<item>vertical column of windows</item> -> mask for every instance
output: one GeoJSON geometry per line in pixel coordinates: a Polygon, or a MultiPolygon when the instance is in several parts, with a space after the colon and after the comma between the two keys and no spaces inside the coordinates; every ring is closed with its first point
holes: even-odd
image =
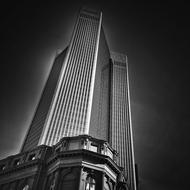
{"type": "Polygon", "coordinates": [[[122,112],[121,105],[121,101],[120,101],[122,97],[121,87],[122,83],[121,78],[122,73],[119,74],[119,68],[117,72],[118,74],[117,73],[118,77],[118,85],[119,83],[118,87],[118,91],[119,95],[117,98],[118,106],[118,116],[119,126],[119,130],[118,137],[120,133],[119,144],[121,145],[119,146],[120,150],[120,163],[123,167],[123,158],[122,160],[123,156],[123,151],[122,147],[123,149],[122,138],[123,134],[121,133],[123,132],[122,129],[122,125],[121,116],[122,112]]]}
{"type": "MultiPolygon", "coordinates": [[[[82,111],[81,110],[79,106],[81,93],[81,86],[84,74],[84,70],[83,72],[85,65],[86,64],[82,64],[80,73],[79,74],[80,77],[78,81],[76,81],[80,83],[78,85],[77,83],[78,89],[78,91],[76,93],[77,97],[76,98],[76,103],[75,110],[76,110],[75,114],[75,118],[73,119],[74,121],[73,120],[72,125],[75,125],[75,123],[78,123],[78,127],[80,128],[81,124],[79,123],[78,122],[78,113],[82,111]]],[[[76,126],[73,126],[74,130],[72,135],[75,135],[76,133],[76,126]]],[[[82,48],[82,49],[85,54],[86,52],[86,47],[85,49],[84,44],[82,48]]],[[[83,58],[82,58],[81,62],[84,63],[83,58]]],[[[72,128],[71,131],[72,133],[72,128]]],[[[83,91],[83,88],[82,89],[83,91]]]]}
{"type": "MultiPolygon", "coordinates": [[[[129,183],[133,186],[131,183],[134,181],[133,178],[134,170],[133,166],[132,149],[132,145],[131,138],[132,132],[131,134],[131,129],[129,126],[127,130],[127,134],[128,144],[127,142],[128,148],[128,156],[129,154],[128,159],[128,166],[129,170],[128,168],[129,183]]],[[[127,119],[127,124],[130,125],[129,116],[129,112],[126,113],[127,119]]]]}
{"type": "MultiPolygon", "coordinates": [[[[59,100],[58,98],[57,103],[57,107],[59,108],[54,110],[54,114],[55,118],[54,116],[51,121],[52,129],[55,129],[53,130],[52,130],[51,134],[49,138],[49,142],[51,145],[52,141],[52,137],[54,137],[55,130],[57,130],[58,126],[56,127],[54,127],[58,120],[60,115],[59,116],[60,112],[60,109],[62,106],[61,102],[59,100]]],[[[62,87],[61,90],[59,94],[59,97],[63,99],[62,92],[62,87]]],[[[63,84],[62,82],[62,86],[63,88],[63,84]]],[[[68,66],[67,69],[65,70],[68,70],[68,66]]],[[[70,73],[68,72],[67,72],[68,74],[70,73]]],[[[63,80],[64,82],[64,79],[63,80]]]]}
{"type": "MultiPolygon", "coordinates": [[[[63,121],[65,124],[64,120],[65,122],[65,117],[63,117],[63,114],[66,112],[63,112],[67,109],[65,109],[65,105],[66,101],[64,101],[64,103],[61,107],[61,112],[59,121],[58,126],[59,126],[59,130],[57,130],[57,132],[54,139],[55,139],[54,143],[56,143],[61,137],[60,135],[63,128],[63,121]]],[[[78,51],[82,48],[78,47],[77,49],[77,44],[79,43],[77,43],[79,39],[78,37],[79,35],[79,31],[81,30],[79,30],[81,27],[81,23],[79,20],[78,27],[79,29],[77,30],[75,38],[74,43],[73,42],[74,50],[72,51],[77,51],[78,54],[78,51]]],[[[76,69],[76,64],[75,64],[77,57],[74,58],[76,59],[72,62],[74,63],[69,65],[74,66],[75,66],[76,69]]],[[[68,89],[67,89],[67,93],[69,93],[68,89]]],[[[70,83],[66,83],[69,85],[70,85],[70,83]]],[[[72,70],[72,68],[71,66],[71,70],[72,70]]],[[[68,88],[70,86],[66,87],[68,88]]],[[[65,99],[65,97],[62,98],[65,99]]],[[[73,78],[72,76],[71,78],[73,78]]]]}
{"type": "MultiPolygon", "coordinates": [[[[86,124],[86,113],[88,104],[89,90],[89,85],[91,82],[91,76],[92,78],[91,74],[93,66],[93,62],[95,53],[95,47],[92,42],[93,41],[89,41],[90,46],[88,46],[89,50],[89,53],[87,59],[90,64],[89,65],[87,76],[87,78],[85,86],[86,87],[84,96],[83,105],[84,109],[83,113],[83,117],[82,119],[84,124],[85,122],[85,126],[82,127],[81,130],[84,134],[85,130],[86,124]]],[[[97,35],[97,31],[98,23],[92,23],[91,27],[94,28],[92,32],[90,32],[90,34],[89,38],[91,38],[91,40],[95,41],[97,35]]]]}
{"type": "MultiPolygon", "coordinates": [[[[83,106],[82,101],[81,101],[83,94],[85,88],[84,83],[84,79],[86,78],[84,78],[86,74],[85,69],[86,71],[85,67],[86,69],[87,64],[83,64],[83,68],[82,66],[81,71],[79,82],[80,80],[79,87],[79,92],[77,94],[77,98],[76,96],[77,102],[77,108],[78,110],[76,114],[77,122],[74,123],[74,131],[73,129],[74,134],[79,134],[77,133],[81,131],[81,126],[84,125],[80,120],[81,120],[81,112],[82,114],[84,109],[83,106]]],[[[88,34],[86,37],[86,40],[84,40],[85,44],[84,54],[85,56],[88,52],[88,47],[86,47],[86,42],[88,38],[88,34]]],[[[82,62],[84,63],[88,62],[83,55],[82,58],[82,62]]]]}
{"type": "MultiPolygon", "coordinates": [[[[81,62],[82,65],[78,65],[81,69],[76,71],[78,72],[73,75],[75,76],[74,83],[75,86],[72,86],[73,90],[69,94],[72,100],[67,102],[71,104],[67,104],[66,110],[68,111],[68,115],[65,115],[66,120],[65,124],[66,122],[65,130],[60,130],[63,135],[63,136],[72,135],[76,134],[76,132],[81,125],[80,124],[85,122],[81,122],[80,121],[79,126],[77,122],[82,119],[85,120],[86,110],[87,110],[86,105],[87,107],[86,100],[82,105],[81,99],[84,98],[79,95],[82,93],[82,90],[85,91],[85,99],[88,95],[88,88],[89,80],[87,82],[87,85],[83,85],[84,83],[82,84],[83,80],[85,82],[83,79],[86,74],[89,75],[89,73],[83,72],[81,73],[84,67],[89,68],[88,71],[89,71],[91,70],[93,62],[95,48],[89,48],[89,44],[88,43],[86,44],[82,44],[82,47],[78,48],[81,51],[77,52],[78,56],[79,56],[77,62],[81,62]],[[87,59],[90,57],[90,58],[89,62],[87,59]],[[83,108],[78,108],[80,107],[79,104],[83,108]],[[82,85],[84,88],[80,88],[82,85]],[[83,112],[85,113],[80,113],[83,112]],[[80,114],[80,119],[79,117],[80,114]],[[77,130],[76,128],[77,125],[77,130]]],[[[93,26],[89,26],[90,22],[88,20],[85,24],[83,20],[82,25],[83,23],[83,28],[79,29],[80,31],[80,35],[78,36],[79,42],[78,40],[79,45],[81,41],[91,43],[90,39],[89,41],[87,40],[92,38],[88,35],[92,33],[87,30],[86,30],[87,24],[90,28],[93,26]],[[89,33],[82,34],[83,30],[87,31],[89,33]]],[[[94,30],[93,34],[95,37],[97,31],[95,30],[94,30]]],[[[88,76],[85,78],[90,79],[88,78],[92,76],[88,76]]],[[[97,24],[96,22],[94,26],[98,25],[97,24]]],[[[59,127],[59,129],[61,128],[63,127],[59,127]]],[[[72,55],[75,56],[76,58],[76,55],[72,55]]],[[[55,133],[58,134],[58,133],[59,132],[55,133]]],[[[93,23],[92,21],[91,24],[93,23]]]]}
{"type": "Polygon", "coordinates": [[[118,115],[119,113],[119,105],[117,100],[118,98],[118,89],[119,91],[118,87],[119,83],[118,78],[117,68],[116,70],[115,77],[116,77],[115,90],[115,94],[116,92],[115,97],[116,111],[116,122],[117,120],[116,125],[117,131],[116,135],[117,141],[117,149],[119,153],[119,165],[120,163],[121,158],[120,143],[119,141],[120,137],[119,128],[120,128],[118,115]]]}
{"type": "Polygon", "coordinates": [[[118,151],[119,155],[119,157],[118,164],[124,167],[125,174],[127,177],[128,182],[129,186],[133,189],[136,189],[135,185],[134,162],[133,153],[132,134],[132,130],[130,120],[130,112],[129,91],[128,80],[126,62],[126,57],[118,55],[119,54],[114,55],[113,53],[113,66],[112,91],[113,89],[112,96],[113,94],[112,101],[112,122],[111,120],[112,126],[112,146],[118,151]],[[118,58],[120,61],[116,61],[118,58]]]}
{"type": "MultiPolygon", "coordinates": [[[[125,128],[124,139],[124,143],[123,141],[124,146],[127,145],[127,141],[126,130],[127,125],[126,120],[127,118],[124,116],[126,116],[125,111],[127,107],[128,109],[127,101],[125,98],[124,103],[124,108],[122,109],[124,109],[123,113],[123,117],[124,119],[122,120],[124,120],[123,125],[125,127],[124,130],[125,128]]],[[[124,165],[125,171],[129,171],[127,169],[127,164],[126,166],[127,162],[127,154],[128,148],[124,149],[124,156],[123,161],[124,159],[124,165]]],[[[125,82],[124,84],[125,86],[123,86],[123,92],[125,96],[123,97],[127,97],[126,88],[125,89],[126,84],[125,82]]],[[[126,78],[125,76],[125,80],[126,82],[126,78]]]]}
{"type": "MultiPolygon", "coordinates": [[[[74,52],[77,53],[77,54],[72,55],[75,56],[76,60],[76,64],[77,62],[79,67],[80,67],[82,63],[81,62],[81,53],[83,49],[83,44],[81,44],[81,39],[84,35],[84,31],[83,28],[78,29],[80,30],[80,35],[78,37],[78,46],[79,52],[74,52]]],[[[72,100],[74,103],[74,99],[72,98],[71,97],[71,101],[68,108],[66,110],[69,112],[65,113],[66,115],[66,122],[67,126],[65,127],[64,136],[67,136],[68,131],[69,133],[70,122],[69,124],[70,118],[71,114],[72,116],[71,110],[71,106],[72,100]]],[[[76,76],[76,74],[72,76],[76,79],[75,80],[79,81],[78,80],[78,73],[76,76]]],[[[80,20],[82,27],[84,23],[80,20]]],[[[72,85],[71,88],[74,88],[72,85]]]]}
{"type": "MultiPolygon", "coordinates": [[[[82,65],[80,67],[80,72],[78,73],[78,77],[76,83],[76,89],[74,86],[75,90],[74,96],[73,98],[74,102],[75,103],[71,104],[71,113],[73,113],[73,118],[76,120],[77,120],[77,114],[78,110],[77,109],[78,105],[77,107],[78,101],[79,101],[77,97],[80,92],[78,91],[80,91],[80,87],[78,83],[81,82],[81,75],[84,73],[81,73],[82,67],[84,64],[83,60],[83,56],[81,54],[80,59],[80,63],[82,63],[82,65]]],[[[82,41],[81,39],[82,45],[82,50],[83,51],[79,52],[83,54],[85,51],[86,50],[85,43],[84,43],[86,39],[84,38],[87,38],[88,33],[84,33],[82,37],[82,41]]],[[[68,135],[70,136],[75,135],[74,130],[74,124],[75,123],[71,122],[71,117],[70,120],[70,131],[68,131],[68,135]]],[[[87,24],[84,20],[83,22],[84,26],[85,26],[84,28],[88,27],[87,26],[87,24]]],[[[78,121],[74,121],[76,122],[78,121]]],[[[79,125],[78,127],[80,127],[79,125]]]]}
{"type": "MultiPolygon", "coordinates": [[[[84,55],[86,56],[82,56],[86,59],[84,59],[87,64],[89,62],[85,60],[89,57],[89,50],[88,45],[89,44],[85,43],[86,49],[88,50],[86,54],[84,55]]],[[[82,106],[81,110],[82,108],[83,118],[84,116],[84,112],[86,108],[83,104],[82,106]]],[[[87,40],[84,41],[87,42],[89,37],[89,33],[90,34],[88,30],[86,31],[88,31],[87,40]]],[[[82,131],[82,128],[80,128],[80,131],[82,131]]],[[[88,24],[90,25],[90,23],[88,24]]],[[[90,27],[92,26],[88,26],[90,27]]],[[[85,127],[84,125],[83,127],[85,127]]],[[[87,76],[87,78],[88,78],[88,77],[87,76]]],[[[81,125],[81,127],[82,127],[82,126],[81,125]]]]}
{"type": "MultiPolygon", "coordinates": [[[[82,119],[83,119],[83,124],[85,121],[85,126],[86,124],[86,115],[88,103],[89,93],[89,86],[90,88],[92,74],[93,64],[95,52],[95,45],[92,45],[91,45],[89,49],[89,56],[87,58],[90,64],[89,65],[87,76],[86,78],[87,78],[85,87],[86,87],[85,93],[84,96],[83,104],[85,109],[84,110],[84,115],[82,119]]],[[[93,36],[91,37],[94,41],[94,44],[95,44],[95,41],[97,37],[98,23],[95,23],[94,26],[94,31],[92,32],[93,36]]],[[[81,130],[84,134],[85,130],[85,127],[84,126],[81,130]]]]}
{"type": "MultiPolygon", "coordinates": [[[[87,67],[87,64],[86,67],[87,68],[85,68],[87,72],[85,74],[84,83],[83,87],[84,87],[82,95],[81,106],[81,108],[82,110],[80,119],[81,123],[84,123],[84,127],[82,128],[81,129],[82,134],[84,132],[84,128],[86,124],[84,115],[85,111],[85,109],[88,109],[84,107],[87,105],[85,105],[87,93],[87,91],[85,87],[87,87],[87,84],[89,79],[90,67],[87,67]]],[[[91,63],[90,62],[91,58],[91,52],[88,57],[87,58],[87,62],[91,63]]],[[[87,47],[89,48],[89,51],[92,52],[92,48],[91,46],[87,47]]],[[[78,129],[78,134],[80,131],[80,129],[78,129]]]]}
{"type": "MultiPolygon", "coordinates": [[[[130,165],[131,165],[129,160],[130,156],[129,146],[130,146],[129,140],[128,136],[129,138],[128,130],[129,130],[128,115],[126,111],[125,113],[125,126],[127,126],[125,136],[125,144],[127,148],[126,147],[126,152],[125,156],[126,155],[125,159],[126,161],[125,166],[125,170],[127,173],[128,179],[130,175],[129,171],[131,171],[130,169],[130,165]]],[[[128,110],[128,98],[125,103],[125,106],[128,110]]],[[[125,92],[126,96],[127,98],[127,88],[125,92]]],[[[126,80],[127,82],[127,79],[126,80]]]]}
{"type": "Polygon", "coordinates": [[[122,147],[123,149],[122,144],[122,134],[121,127],[122,129],[121,122],[121,113],[122,115],[121,105],[119,100],[122,98],[121,95],[121,77],[120,79],[121,74],[121,72],[119,76],[119,68],[117,72],[118,78],[118,85],[119,83],[118,88],[118,93],[119,91],[117,99],[119,109],[118,107],[118,112],[119,128],[119,133],[117,134],[120,134],[119,142],[120,146],[119,145],[120,149],[120,163],[123,167],[122,158],[123,154],[122,154],[123,152],[122,147]]]}
{"type": "MultiPolygon", "coordinates": [[[[84,39],[84,37],[83,37],[85,34],[83,30],[81,30],[79,38],[79,43],[78,41],[80,50],[77,54],[74,55],[77,60],[76,61],[78,64],[78,69],[76,74],[75,72],[73,76],[74,80],[74,84],[75,85],[71,86],[72,90],[71,101],[69,105],[69,109],[67,110],[69,110],[67,117],[67,124],[68,122],[67,132],[68,134],[66,135],[67,137],[72,130],[72,121],[75,117],[75,112],[77,111],[76,109],[73,113],[73,109],[72,109],[75,104],[76,104],[76,100],[75,95],[76,97],[76,91],[78,87],[77,84],[79,79],[80,71],[82,65],[81,54],[84,50],[83,49],[84,44],[82,42],[84,39]]],[[[85,28],[84,22],[81,21],[84,26],[85,28]]]]}
{"type": "MultiPolygon", "coordinates": [[[[61,93],[59,93],[59,95],[62,99],[63,101],[65,97],[65,92],[64,89],[65,89],[67,94],[69,89],[68,86],[69,86],[69,82],[72,78],[68,76],[71,74],[70,71],[71,70],[73,69],[74,63],[73,65],[67,64],[67,68],[66,68],[64,77],[62,81],[62,87],[64,87],[66,88],[62,89],[61,88],[61,93]]],[[[60,103],[58,98],[57,105],[62,108],[63,108],[62,101],[60,103]]],[[[71,49],[71,53],[72,55],[73,51],[76,51],[76,46],[72,46],[71,49]]],[[[74,43],[77,43],[77,40],[78,32],[77,32],[74,38],[74,43]]],[[[54,113],[55,116],[58,117],[59,117],[59,113],[58,115],[57,110],[55,110],[54,113]]],[[[52,120],[56,118],[54,118],[51,120],[51,124],[52,128],[54,126],[53,123],[54,120],[52,120]]],[[[70,56],[68,60],[68,62],[70,62],[71,56],[70,56]]],[[[80,26],[80,22],[78,26],[79,28],[80,26]]]]}
{"type": "Polygon", "coordinates": [[[119,159],[118,163],[126,169],[126,152],[128,148],[126,142],[126,137],[127,129],[126,120],[127,118],[125,117],[126,113],[126,101],[127,103],[126,96],[126,72],[124,67],[120,67],[117,65],[113,65],[113,97],[112,102],[113,100],[112,107],[113,105],[112,113],[112,132],[113,130],[112,136],[113,142],[113,146],[119,153],[119,159]]]}
{"type": "MultiPolygon", "coordinates": [[[[67,120],[67,116],[65,112],[66,111],[68,112],[69,111],[68,108],[68,101],[65,99],[70,95],[68,94],[69,86],[67,86],[67,93],[64,98],[64,106],[63,104],[64,109],[62,114],[61,117],[62,118],[61,127],[62,130],[64,129],[64,131],[67,130],[68,126],[67,120]],[[63,126],[64,124],[64,127],[63,126]]],[[[74,42],[76,43],[73,45],[75,49],[74,48],[75,53],[77,50],[78,55],[77,53],[78,56],[77,57],[78,59],[79,53],[78,51],[81,51],[81,47],[79,45],[79,34],[80,36],[79,32],[81,28],[81,22],[79,22],[79,26],[80,26],[78,30],[77,29],[77,33],[78,35],[76,37],[74,42]]],[[[67,62],[69,63],[67,64],[73,65],[76,63],[67,62]]],[[[62,134],[62,132],[61,130],[61,133],[59,134],[62,134]]]]}
{"type": "Polygon", "coordinates": [[[78,20],[72,42],[70,46],[70,51],[68,57],[67,62],[64,69],[64,75],[62,75],[62,79],[58,88],[58,91],[54,100],[55,102],[51,108],[52,109],[49,118],[47,122],[47,128],[45,132],[44,143],[48,145],[55,144],[61,137],[65,136],[69,136],[78,135],[84,133],[86,125],[87,110],[91,86],[92,76],[92,72],[94,65],[94,60],[96,48],[96,43],[98,35],[99,20],[91,18],[87,16],[81,16],[78,20]]]}
{"type": "MultiPolygon", "coordinates": [[[[123,160],[124,156],[124,151],[125,153],[124,146],[124,136],[125,132],[126,132],[124,128],[125,126],[123,124],[123,117],[122,117],[124,112],[126,111],[123,109],[123,104],[125,100],[126,99],[123,99],[124,94],[123,94],[122,90],[123,91],[122,89],[124,84],[122,83],[125,82],[121,80],[121,89],[122,103],[123,101],[121,108],[121,127],[122,137],[121,142],[122,140],[121,144],[122,142],[122,164],[124,167],[124,158],[123,160]]],[[[123,72],[121,76],[125,77],[123,75],[123,74],[123,72]]],[[[120,104],[121,106],[121,101],[120,104]]]]}
{"type": "MultiPolygon", "coordinates": [[[[88,102],[90,91],[90,86],[92,77],[93,65],[94,67],[93,63],[94,59],[92,59],[93,56],[94,58],[95,52],[95,43],[97,36],[93,35],[93,34],[97,34],[98,30],[98,25],[95,26],[97,27],[93,29],[96,31],[92,32],[91,40],[92,39],[94,41],[94,45],[91,46],[91,49],[93,49],[93,52],[91,52],[90,57],[91,59],[90,60],[91,63],[89,71],[89,75],[88,79],[89,79],[87,82],[87,86],[85,98],[85,107],[87,108],[88,104],[88,102]]],[[[84,118],[86,121],[87,113],[87,109],[86,109],[85,110],[84,115],[85,113],[85,118],[84,118]]],[[[84,131],[86,130],[84,129],[83,129],[84,131]]]]}
{"type": "MultiPolygon", "coordinates": [[[[50,132],[50,128],[52,130],[53,125],[52,123],[57,115],[57,109],[61,109],[59,108],[62,107],[62,103],[61,105],[60,100],[61,97],[63,101],[63,90],[68,88],[63,88],[67,85],[63,85],[65,84],[65,80],[68,79],[69,79],[68,76],[69,72],[68,71],[69,68],[67,67],[70,65],[66,64],[65,72],[63,77],[60,89],[58,96],[58,98],[56,100],[55,109],[54,107],[53,116],[52,115],[51,119],[48,131],[46,138],[46,144],[49,144],[50,134],[53,134],[50,132]]],[[[73,50],[73,45],[71,48],[71,53],[73,50]]],[[[77,34],[77,32],[75,36],[76,38],[77,34]]],[[[68,61],[70,58],[69,56],[68,61]]],[[[75,40],[74,41],[75,43],[75,40]]]]}
{"type": "Polygon", "coordinates": [[[126,74],[128,73],[124,72],[123,73],[123,81],[122,90],[123,94],[122,92],[123,96],[123,111],[122,115],[123,119],[122,118],[123,124],[122,123],[123,129],[123,162],[125,163],[123,163],[125,170],[126,171],[127,171],[126,164],[127,162],[126,157],[126,153],[127,149],[125,148],[126,144],[127,137],[126,136],[127,125],[125,115],[127,109],[126,100],[127,102],[126,97],[127,97],[126,90],[126,85],[127,87],[126,80],[126,74]]]}

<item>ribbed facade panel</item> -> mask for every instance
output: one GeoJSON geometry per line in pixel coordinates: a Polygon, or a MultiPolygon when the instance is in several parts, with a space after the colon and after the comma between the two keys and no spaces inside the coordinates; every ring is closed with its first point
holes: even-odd
{"type": "Polygon", "coordinates": [[[99,30],[101,23],[100,14],[95,14],[84,11],[81,11],[76,24],[73,36],[68,52],[67,57],[67,61],[65,67],[62,71],[61,78],[59,82],[55,97],[51,108],[49,114],[40,144],[52,145],[58,142],[62,137],[69,136],[74,136],[87,133],[87,120],[88,114],[91,108],[89,107],[90,97],[93,85],[93,72],[96,66],[97,61],[95,61],[97,48],[97,44],[99,40],[99,30]]]}
{"type": "Polygon", "coordinates": [[[90,124],[89,134],[94,137],[108,141],[109,118],[109,107],[110,101],[109,103],[110,88],[109,90],[110,82],[110,54],[108,46],[105,37],[104,33],[103,28],[101,28],[100,39],[99,45],[98,52],[97,64],[95,77],[94,90],[92,102],[92,108],[90,124]]]}
{"type": "Polygon", "coordinates": [[[63,65],[66,52],[66,50],[63,51],[63,52],[56,57],[51,70],[47,81],[45,86],[41,97],[35,113],[31,124],[29,129],[22,147],[22,150],[20,151],[26,151],[35,148],[38,144],[44,125],[45,121],[47,117],[48,111],[50,107],[52,100],[56,87],[61,69],[61,68],[63,65]]]}
{"type": "Polygon", "coordinates": [[[129,97],[127,66],[127,60],[125,55],[118,54],[114,53],[112,53],[112,62],[113,60],[112,69],[112,96],[111,101],[112,99],[111,108],[111,145],[119,154],[118,164],[124,168],[124,172],[130,186],[130,189],[135,189],[134,163],[133,152],[132,135],[130,118],[129,97]]]}

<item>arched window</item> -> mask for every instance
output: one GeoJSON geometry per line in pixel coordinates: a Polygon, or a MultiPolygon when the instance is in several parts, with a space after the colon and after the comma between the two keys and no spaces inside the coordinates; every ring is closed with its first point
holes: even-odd
{"type": "Polygon", "coordinates": [[[68,190],[66,189],[71,190],[76,189],[76,180],[77,180],[76,176],[74,172],[71,172],[69,173],[65,176],[64,177],[62,181],[62,190],[68,190]]]}
{"type": "Polygon", "coordinates": [[[104,176],[104,190],[111,190],[111,188],[107,178],[104,176]]]}
{"type": "Polygon", "coordinates": [[[28,159],[30,161],[35,160],[36,159],[35,154],[31,154],[28,159]]]}
{"type": "Polygon", "coordinates": [[[85,190],[95,190],[95,188],[96,182],[94,177],[90,174],[88,174],[85,182],[85,190]]]}
{"type": "Polygon", "coordinates": [[[54,178],[51,184],[50,189],[50,190],[54,190],[55,188],[55,180],[54,178]]]}
{"type": "Polygon", "coordinates": [[[29,185],[25,185],[22,190],[29,190],[29,185]]]}

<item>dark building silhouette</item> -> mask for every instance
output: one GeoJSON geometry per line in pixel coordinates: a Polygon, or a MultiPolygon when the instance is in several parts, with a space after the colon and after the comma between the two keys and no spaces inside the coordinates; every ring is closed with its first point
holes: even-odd
{"type": "Polygon", "coordinates": [[[56,57],[53,65],[51,70],[47,81],[43,91],[37,108],[31,124],[27,134],[24,141],[22,148],[22,151],[31,150],[29,149],[35,148],[38,144],[40,136],[42,132],[43,127],[46,119],[47,119],[48,112],[51,104],[52,98],[56,88],[56,84],[57,84],[60,73],[62,67],[66,52],[66,48],[61,54],[56,57]]]}
{"type": "Polygon", "coordinates": [[[125,55],[113,52],[109,50],[102,25],[102,13],[85,9],[81,9],[75,25],[71,40],[67,48],[59,54],[56,57],[38,105],[25,139],[20,153],[14,156],[9,157],[0,161],[0,184],[1,189],[49,189],[53,190],[62,189],[98,190],[103,189],[125,189],[136,190],[136,184],[134,158],[131,120],[130,115],[130,104],[127,59],[125,55]]]}

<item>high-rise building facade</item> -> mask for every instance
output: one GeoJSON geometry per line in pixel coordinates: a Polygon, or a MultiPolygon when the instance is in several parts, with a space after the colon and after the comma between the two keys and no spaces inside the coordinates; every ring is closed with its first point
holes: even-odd
{"type": "Polygon", "coordinates": [[[52,145],[58,142],[61,137],[72,136],[83,134],[89,134],[101,139],[108,140],[109,112],[109,106],[110,58],[110,54],[102,26],[102,15],[103,14],[86,10],[81,11],[77,20],[75,26],[71,40],[66,52],[60,55],[59,54],[55,63],[60,70],[56,71],[52,71],[49,77],[56,75],[55,79],[47,82],[47,86],[50,86],[51,90],[51,95],[45,91],[44,92],[40,102],[47,98],[48,106],[41,108],[43,109],[39,115],[38,111],[41,107],[40,104],[33,119],[38,118],[37,123],[33,121],[26,138],[22,149],[25,151],[35,146],[41,144],[52,145]],[[54,83],[56,80],[56,85],[52,86],[50,82],[54,83]]]}
{"type": "MultiPolygon", "coordinates": [[[[130,106],[129,87],[127,57],[122,54],[110,52],[105,36],[102,24],[102,13],[86,9],[82,9],[79,14],[74,29],[70,42],[67,48],[59,54],[56,57],[35,113],[21,149],[21,154],[34,149],[39,146],[57,147],[62,138],[74,138],[79,136],[83,139],[87,137],[80,136],[83,135],[88,135],[101,141],[96,140],[90,145],[85,140],[86,144],[82,142],[86,148],[99,153],[104,154],[111,158],[116,162],[118,166],[123,168],[124,177],[127,184],[127,188],[131,190],[136,190],[136,186],[132,132],[130,113],[130,106]],[[108,142],[112,148],[104,148],[109,145],[100,145],[95,142],[108,142]],[[115,159],[113,149],[118,153],[118,158],[115,159]]],[[[109,185],[114,183],[114,179],[111,179],[115,175],[111,175],[109,185]]],[[[96,190],[89,186],[88,190],[96,190]]]]}
{"type": "Polygon", "coordinates": [[[119,154],[118,164],[124,168],[125,174],[127,178],[128,183],[134,186],[135,178],[135,171],[134,158],[133,143],[132,128],[131,119],[129,87],[128,70],[128,66],[127,59],[126,55],[111,52],[111,57],[112,61],[111,84],[111,115],[110,132],[111,130],[110,137],[111,135],[110,142],[111,145],[119,154]]]}

